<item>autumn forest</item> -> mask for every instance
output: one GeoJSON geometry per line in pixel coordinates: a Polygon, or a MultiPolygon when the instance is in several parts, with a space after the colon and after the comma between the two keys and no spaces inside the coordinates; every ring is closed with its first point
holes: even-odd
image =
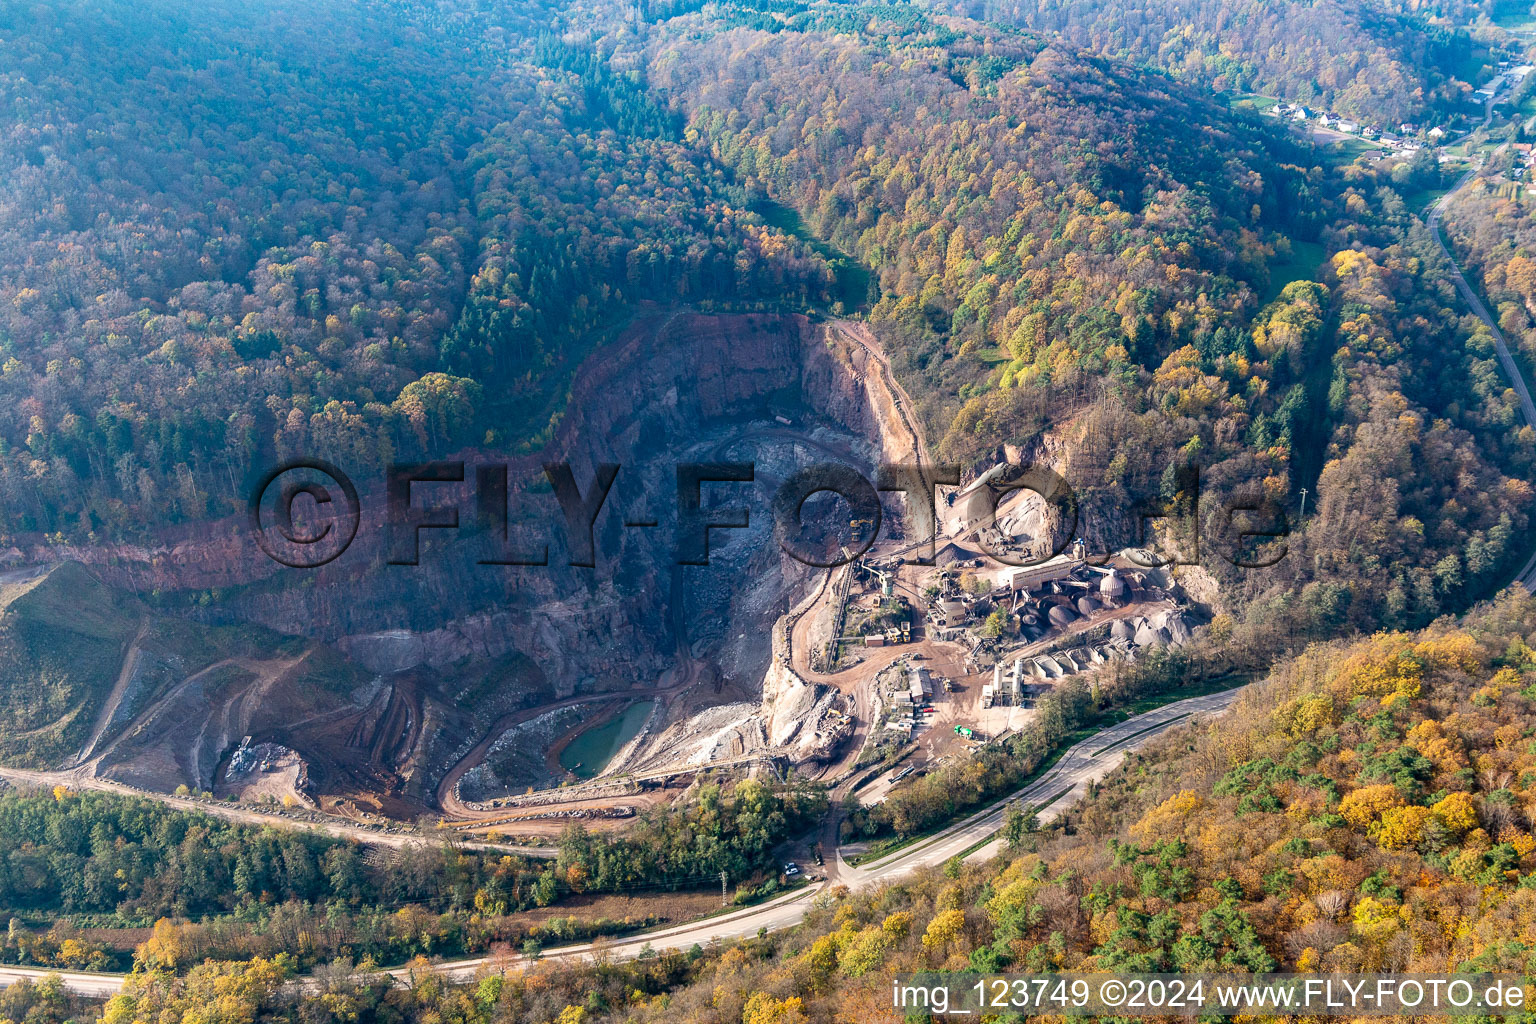
{"type": "MultiPolygon", "coordinates": [[[[124,988],[103,1004],[48,980],[0,990],[0,1022],[326,1021],[781,1024],[900,1021],[883,996],[893,972],[1499,971],[1525,975],[1536,961],[1536,603],[1515,582],[1535,554],[1536,433],[1508,372],[1536,369],[1536,90],[1523,77],[1533,10],[1508,0],[941,0],[872,4],[848,0],[271,0],[60,0],[0,9],[0,563],[117,559],[231,532],[266,468],[288,457],[324,458],[372,478],[391,462],[537,456],[572,416],[571,396],[632,324],[694,314],[780,314],[867,327],[911,403],[930,456],[975,476],[1006,460],[1048,462],[1073,485],[1085,545],[1114,551],[1139,541],[1143,507],[1164,509],[1163,545],[1190,557],[1177,580],[1202,609],[1192,644],[1142,659],[1111,680],[1060,685],[1025,726],[928,771],[878,805],[781,775],[701,779],[608,834],[576,822],[530,853],[446,842],[384,849],[70,787],[0,793],[0,962],[40,970],[119,970],[124,988]],[[863,890],[819,890],[797,928],[593,963],[545,956],[546,947],[634,933],[672,919],[568,910],[731,883],[733,906],[781,897],[781,851],[793,840],[914,842],[1026,784],[1091,731],[1190,692],[1244,684],[1233,711],[1159,735],[1046,824],[1013,807],[999,853],[863,890]],[[443,956],[486,956],[497,968],[466,984],[428,970],[443,956]],[[1266,510],[1284,529],[1234,540],[1232,507],[1266,510]],[[1293,103],[1353,129],[1297,127],[1272,113],[1293,103]],[[1485,323],[1456,287],[1457,272],[1491,312],[1485,323]]],[[[78,583],[65,652],[19,612],[0,617],[0,651],[30,674],[0,698],[29,768],[54,757],[33,717],[66,718],[71,749],[91,731],[68,674],[145,638],[139,605],[78,583]]],[[[172,598],[152,583],[133,597],[168,621],[218,622],[216,587],[172,598]]],[[[301,655],[276,633],[240,632],[230,660],[301,655]]],[[[370,674],[311,660],[312,678],[372,702],[370,674]]],[[[547,614],[579,617],[601,588],[590,585],[547,614]]],[[[441,679],[465,669],[467,655],[421,662],[441,679]]]]}

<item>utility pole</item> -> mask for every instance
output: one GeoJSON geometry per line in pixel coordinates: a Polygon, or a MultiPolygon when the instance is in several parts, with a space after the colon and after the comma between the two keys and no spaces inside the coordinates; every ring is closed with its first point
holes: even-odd
{"type": "Polygon", "coordinates": [[[727,889],[727,873],[725,869],[721,869],[720,874],[722,901],[722,907],[728,906],[727,889]]]}
{"type": "Polygon", "coordinates": [[[1306,488],[1302,488],[1300,493],[1301,495],[1301,499],[1300,518],[1304,518],[1305,514],[1305,507],[1308,491],[1306,488]]]}

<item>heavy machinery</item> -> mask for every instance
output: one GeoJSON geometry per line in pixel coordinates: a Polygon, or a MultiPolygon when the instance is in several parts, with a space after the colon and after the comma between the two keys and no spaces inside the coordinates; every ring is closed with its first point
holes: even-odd
{"type": "Polygon", "coordinates": [[[864,535],[865,530],[873,532],[875,525],[873,519],[863,518],[850,520],[850,528],[852,532],[852,541],[857,544],[864,535]]]}

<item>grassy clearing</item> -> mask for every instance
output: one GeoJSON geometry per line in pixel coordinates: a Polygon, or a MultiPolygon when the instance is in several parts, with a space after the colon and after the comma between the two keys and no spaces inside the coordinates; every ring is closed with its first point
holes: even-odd
{"type": "MultiPolygon", "coordinates": [[[[1430,189],[1415,190],[1404,195],[1405,204],[1411,209],[1419,210],[1427,214],[1431,207],[1452,190],[1449,185],[1430,189]]],[[[1453,165],[1447,165],[1448,169],[1453,165]]]]}
{"type": "Polygon", "coordinates": [[[767,224],[797,238],[826,260],[836,276],[836,297],[849,312],[867,306],[871,271],[852,257],[815,236],[805,224],[796,210],[770,199],[762,199],[751,208],[767,224]]]}
{"type": "Polygon", "coordinates": [[[1338,139],[1315,138],[1321,149],[1337,163],[1350,163],[1363,155],[1381,150],[1381,143],[1351,136],[1338,139]]]}
{"type": "Polygon", "coordinates": [[[1321,243],[1301,241],[1290,239],[1291,253],[1270,263],[1270,281],[1262,300],[1266,304],[1277,298],[1286,285],[1298,280],[1311,280],[1315,277],[1325,257],[1325,248],[1321,243]]]}
{"type": "Polygon", "coordinates": [[[1536,33],[1536,18],[1528,7],[1515,7],[1494,15],[1491,19],[1495,25],[1512,34],[1525,34],[1536,33]]]}
{"type": "Polygon", "coordinates": [[[1235,109],[1249,108],[1261,113],[1274,107],[1280,102],[1278,98],[1251,93],[1234,93],[1230,100],[1230,106],[1235,109]]]}

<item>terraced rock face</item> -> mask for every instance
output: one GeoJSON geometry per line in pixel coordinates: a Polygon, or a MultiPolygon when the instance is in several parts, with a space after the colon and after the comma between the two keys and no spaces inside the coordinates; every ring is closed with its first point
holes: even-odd
{"type": "MultiPolygon", "coordinates": [[[[876,461],[901,456],[884,377],[848,336],[797,317],[680,314],[644,320],[590,360],[549,443],[538,453],[444,452],[467,463],[467,484],[418,486],[416,504],[458,504],[462,530],[424,532],[419,566],[387,565],[382,481],[357,480],[364,517],[356,541],[338,560],[316,571],[281,568],[262,555],[241,522],[224,522],[151,549],[75,549],[51,570],[0,576],[0,716],[9,716],[3,757],[35,766],[72,766],[148,788],[225,789],[225,761],[246,737],[294,750],[319,801],[402,812],[432,803],[440,781],[498,721],[567,702],[577,713],[606,694],[664,693],[671,708],[658,728],[709,706],[756,703],[770,660],[771,625],[802,592],[811,572],[785,555],[772,534],[772,496],[789,475],[811,462],[842,461],[871,476],[876,461]],[[753,463],[751,482],[703,485],[704,507],[748,509],[746,529],[710,530],[710,565],[677,565],[677,463],[753,463]],[[511,535],[548,546],[548,567],[481,565],[487,539],[475,531],[474,464],[492,461],[508,464],[511,535]],[[601,462],[622,467],[595,524],[595,567],[572,567],[560,511],[541,466],[567,461],[584,492],[601,462]]],[[[537,759],[508,774],[522,786],[538,782],[537,759]]]]}
{"type": "Polygon", "coordinates": [[[102,584],[79,566],[67,565],[56,570],[19,570],[0,575],[0,663],[7,667],[0,694],[0,755],[13,762],[35,766],[48,764],[87,740],[94,722],[93,710],[104,701],[118,674],[121,648],[138,630],[138,616],[132,603],[102,584]]]}
{"type": "Polygon", "coordinates": [[[207,626],[161,612],[129,593],[110,586],[81,564],[67,561],[0,577],[0,712],[9,722],[0,752],[8,764],[35,767],[74,767],[152,788],[172,788],[181,783],[209,789],[222,751],[245,732],[271,725],[277,717],[312,712],[343,698],[367,678],[330,650],[254,625],[207,626]]]}

